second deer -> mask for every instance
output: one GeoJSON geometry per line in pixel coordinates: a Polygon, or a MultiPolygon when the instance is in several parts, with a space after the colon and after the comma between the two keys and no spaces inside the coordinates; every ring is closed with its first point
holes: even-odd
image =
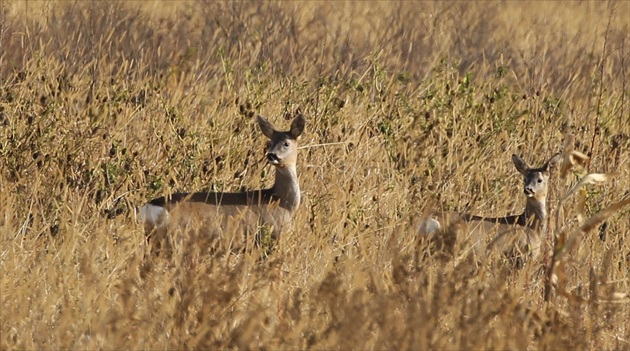
{"type": "Polygon", "coordinates": [[[540,232],[547,215],[546,201],[550,171],[561,159],[561,154],[555,154],[543,166],[536,168],[530,167],[523,159],[516,155],[512,155],[512,160],[517,170],[522,174],[524,182],[523,191],[527,199],[524,211],[520,214],[501,217],[483,217],[466,213],[450,212],[441,212],[431,213],[422,220],[418,228],[420,235],[431,236],[438,234],[453,234],[457,235],[456,241],[465,249],[470,249],[473,254],[481,254],[483,250],[487,248],[489,243],[505,252],[510,251],[513,255],[515,250],[521,255],[525,252],[536,258],[540,253],[542,243],[540,232]]]}

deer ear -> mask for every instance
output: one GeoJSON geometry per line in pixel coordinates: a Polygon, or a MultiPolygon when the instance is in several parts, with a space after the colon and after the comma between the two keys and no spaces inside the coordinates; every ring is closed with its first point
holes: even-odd
{"type": "Polygon", "coordinates": [[[299,114],[292,122],[289,133],[290,133],[293,138],[296,139],[301,135],[305,127],[305,119],[303,115],[299,114]]]}
{"type": "Polygon", "coordinates": [[[543,166],[542,169],[548,172],[551,170],[555,169],[562,159],[562,157],[561,153],[557,153],[551,157],[543,166]]]}
{"type": "Polygon", "coordinates": [[[530,168],[528,164],[521,158],[515,154],[512,155],[512,160],[516,168],[521,174],[525,175],[528,169],[530,168]]]}
{"type": "Polygon", "coordinates": [[[273,125],[262,116],[258,114],[257,119],[257,121],[263,134],[268,138],[271,139],[275,131],[275,129],[273,125]]]}

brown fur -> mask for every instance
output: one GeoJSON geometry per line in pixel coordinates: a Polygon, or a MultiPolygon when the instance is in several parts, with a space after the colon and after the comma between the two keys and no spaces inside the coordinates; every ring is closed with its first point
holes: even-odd
{"type": "Polygon", "coordinates": [[[143,220],[147,236],[155,242],[153,247],[160,248],[166,243],[165,249],[170,251],[173,241],[190,240],[209,240],[213,244],[217,238],[226,238],[229,247],[246,245],[250,242],[249,238],[263,230],[268,230],[271,235],[270,239],[275,242],[281,233],[289,224],[299,205],[300,199],[300,192],[296,169],[297,153],[297,139],[304,129],[304,117],[300,115],[294,119],[289,131],[284,132],[278,131],[262,116],[257,117],[262,133],[270,139],[267,156],[268,162],[276,167],[275,183],[271,188],[237,193],[177,193],[151,200],[143,209],[143,220]],[[152,208],[157,211],[154,207],[165,209],[155,218],[145,215],[152,208]]]}
{"type": "MultiPolygon", "coordinates": [[[[540,232],[546,217],[546,200],[549,177],[549,167],[554,165],[559,159],[559,154],[555,155],[540,168],[531,168],[518,155],[513,155],[512,159],[517,169],[524,177],[524,192],[527,197],[524,213],[502,217],[484,217],[465,213],[451,212],[439,212],[433,213],[423,220],[418,229],[420,234],[431,236],[435,234],[445,236],[439,240],[455,245],[464,250],[464,254],[469,253],[477,257],[483,257],[488,249],[495,249],[512,256],[522,257],[526,254],[535,258],[539,257],[541,251],[542,241],[540,237],[540,232]],[[447,240],[448,238],[455,236],[457,240],[447,240]]],[[[449,251],[455,249],[450,246],[449,251]]]]}

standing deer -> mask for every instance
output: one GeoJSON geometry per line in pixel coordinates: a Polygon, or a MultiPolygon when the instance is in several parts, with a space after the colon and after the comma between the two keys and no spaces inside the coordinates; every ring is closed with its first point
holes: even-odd
{"type": "Polygon", "coordinates": [[[512,155],[512,160],[517,170],[523,175],[524,187],[523,191],[527,198],[524,212],[520,214],[494,218],[478,216],[465,213],[451,212],[432,213],[424,219],[419,226],[418,230],[421,235],[433,235],[437,233],[443,233],[456,234],[458,242],[462,243],[462,247],[469,248],[476,254],[481,254],[489,242],[494,246],[506,253],[511,253],[528,251],[532,257],[537,257],[540,253],[540,247],[542,243],[540,232],[547,216],[546,201],[550,171],[561,159],[561,154],[555,154],[542,167],[532,168],[522,159],[516,155],[512,155]]]}
{"type": "Polygon", "coordinates": [[[140,209],[140,216],[148,238],[155,238],[158,250],[164,242],[169,250],[173,240],[173,234],[192,230],[204,239],[214,240],[222,235],[231,235],[244,233],[246,238],[264,229],[270,230],[271,240],[276,240],[283,229],[289,225],[300,203],[300,190],[296,168],[298,148],[297,138],[302,134],[305,124],[305,117],[300,113],[292,122],[289,131],[279,131],[263,117],[259,115],[257,121],[262,133],[269,139],[266,156],[267,162],[275,166],[275,181],[272,188],[232,193],[221,192],[174,193],[170,196],[153,199],[140,209]]]}

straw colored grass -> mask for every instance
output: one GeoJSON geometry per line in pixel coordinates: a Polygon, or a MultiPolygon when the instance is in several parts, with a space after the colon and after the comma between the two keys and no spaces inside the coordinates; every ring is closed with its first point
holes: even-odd
{"type": "Polygon", "coordinates": [[[2,1],[0,9],[0,349],[630,349],[630,218],[627,205],[630,158],[629,2],[212,2],[36,2],[2,1]],[[297,166],[304,196],[290,231],[283,233],[272,255],[263,261],[256,252],[207,254],[190,239],[170,259],[149,257],[142,226],[136,219],[136,209],[151,198],[178,191],[235,191],[269,186],[274,170],[263,162],[264,140],[254,121],[239,106],[247,105],[283,127],[299,108],[308,119],[297,166]],[[557,270],[550,270],[551,255],[514,270],[501,255],[491,254],[483,261],[455,263],[452,254],[418,238],[412,222],[430,209],[465,211],[488,217],[519,213],[524,203],[519,177],[509,158],[515,152],[536,166],[559,151],[568,135],[574,135],[573,149],[591,158],[552,182],[549,214],[555,214],[560,198],[587,173],[620,173],[602,185],[586,185],[562,204],[561,219],[553,218],[545,235],[549,249],[555,245],[557,270]],[[572,245],[560,254],[561,244],[553,234],[572,245]]]}

